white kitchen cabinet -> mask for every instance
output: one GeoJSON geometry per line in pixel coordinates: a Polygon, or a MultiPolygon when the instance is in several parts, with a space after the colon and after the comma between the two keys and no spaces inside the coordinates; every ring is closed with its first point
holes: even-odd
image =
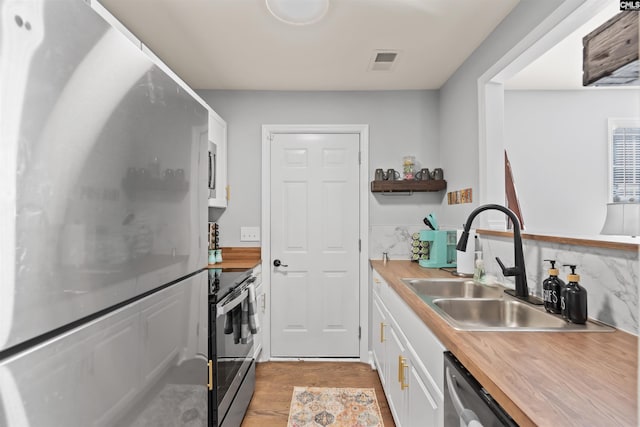
{"type": "Polygon", "coordinates": [[[266,310],[266,296],[264,290],[264,286],[262,282],[262,270],[261,265],[254,268],[253,274],[256,278],[255,284],[256,288],[256,293],[257,311],[260,328],[258,332],[254,337],[254,357],[256,361],[258,361],[262,351],[264,331],[264,318],[266,310]]]}
{"type": "Polygon", "coordinates": [[[387,346],[388,366],[387,382],[385,390],[387,398],[396,426],[408,425],[406,418],[407,394],[405,391],[404,372],[403,368],[406,362],[405,354],[406,352],[405,341],[400,332],[395,325],[390,324],[388,329],[389,335],[386,341],[387,346]]]}
{"type": "Polygon", "coordinates": [[[225,208],[227,204],[227,126],[225,121],[211,109],[209,111],[209,143],[213,144],[215,152],[215,190],[213,190],[214,195],[210,195],[209,200],[209,206],[214,207],[225,208]]]}
{"type": "Polygon", "coordinates": [[[374,296],[373,300],[372,315],[372,329],[373,333],[372,340],[372,350],[374,361],[380,376],[381,382],[384,388],[387,381],[388,373],[388,358],[386,352],[387,343],[385,342],[388,338],[389,325],[386,313],[386,309],[378,297],[374,296]]]}
{"type": "Polygon", "coordinates": [[[372,353],[396,426],[409,426],[420,425],[439,426],[443,425],[443,360],[444,347],[427,327],[385,281],[374,271],[372,275],[373,280],[372,317],[372,353]]]}
{"type": "Polygon", "coordinates": [[[443,399],[442,395],[428,386],[429,382],[425,377],[429,376],[419,358],[414,354],[412,349],[408,346],[407,350],[406,365],[405,369],[406,399],[405,415],[407,422],[405,425],[410,426],[417,425],[434,426],[443,425],[443,399]]]}

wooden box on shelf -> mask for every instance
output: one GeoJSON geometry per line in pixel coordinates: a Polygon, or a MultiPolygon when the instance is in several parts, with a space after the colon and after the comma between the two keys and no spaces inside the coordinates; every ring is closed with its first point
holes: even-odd
{"type": "Polygon", "coordinates": [[[371,192],[432,192],[444,190],[446,189],[447,185],[445,180],[410,180],[380,181],[371,181],[371,192]]]}

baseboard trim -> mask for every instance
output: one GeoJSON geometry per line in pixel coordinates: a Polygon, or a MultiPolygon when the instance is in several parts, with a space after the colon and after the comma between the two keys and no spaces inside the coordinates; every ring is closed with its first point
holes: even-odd
{"type": "Polygon", "coordinates": [[[267,361],[274,362],[357,362],[361,362],[360,357],[347,358],[315,357],[279,357],[272,357],[267,361]]]}

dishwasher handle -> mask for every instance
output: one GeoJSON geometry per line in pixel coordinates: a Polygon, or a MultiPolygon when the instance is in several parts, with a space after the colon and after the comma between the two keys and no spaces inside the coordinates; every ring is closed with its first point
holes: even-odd
{"type": "Polygon", "coordinates": [[[446,378],[447,390],[453,404],[453,406],[460,420],[460,427],[483,427],[476,414],[471,409],[465,408],[456,390],[457,383],[456,380],[455,375],[452,375],[449,367],[446,367],[445,372],[446,378]]]}

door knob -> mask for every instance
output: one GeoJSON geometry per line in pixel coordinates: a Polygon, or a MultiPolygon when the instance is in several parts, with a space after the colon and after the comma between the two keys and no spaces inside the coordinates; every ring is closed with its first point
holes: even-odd
{"type": "Polygon", "coordinates": [[[284,264],[283,265],[279,259],[276,259],[273,261],[273,265],[276,267],[288,267],[288,265],[284,264]]]}

